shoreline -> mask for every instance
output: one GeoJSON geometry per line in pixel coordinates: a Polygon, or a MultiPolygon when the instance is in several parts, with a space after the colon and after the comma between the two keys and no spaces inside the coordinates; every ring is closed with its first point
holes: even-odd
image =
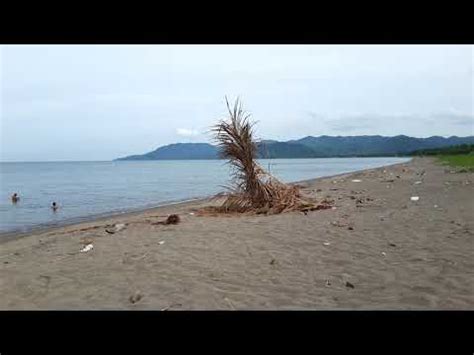
{"type": "Polygon", "coordinates": [[[299,182],[304,194],[317,201],[331,199],[334,208],[306,212],[293,211],[272,215],[201,215],[195,212],[204,206],[220,201],[196,201],[125,215],[53,229],[2,243],[0,259],[1,310],[317,310],[340,309],[371,310],[447,310],[474,309],[472,272],[474,268],[472,239],[474,235],[474,172],[453,172],[429,158],[416,158],[408,162],[299,182]],[[159,225],[171,212],[180,215],[180,223],[173,225],[159,225]],[[125,225],[113,233],[106,231],[107,225],[120,223],[125,225]]]}
{"type": "MultiPolygon", "coordinates": [[[[202,204],[206,202],[210,202],[217,195],[212,195],[200,198],[189,199],[173,202],[164,202],[163,204],[152,207],[146,207],[130,210],[126,210],[122,212],[106,212],[89,216],[71,218],[55,223],[46,223],[30,227],[23,231],[14,231],[0,232],[0,245],[9,241],[27,237],[33,235],[53,232],[58,229],[92,223],[97,223],[121,217],[126,218],[134,217],[149,212],[158,212],[173,207],[187,207],[193,204],[202,204]]],[[[363,169],[332,175],[324,176],[291,182],[289,185],[299,185],[304,188],[304,187],[321,180],[337,178],[342,176],[380,169],[386,167],[390,167],[408,163],[413,161],[414,157],[410,157],[410,159],[404,162],[384,165],[376,168],[363,169]]]]}

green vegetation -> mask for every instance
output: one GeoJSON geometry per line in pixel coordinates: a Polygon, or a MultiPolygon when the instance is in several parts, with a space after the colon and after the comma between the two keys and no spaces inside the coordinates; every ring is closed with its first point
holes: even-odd
{"type": "Polygon", "coordinates": [[[429,149],[418,150],[411,153],[411,155],[420,156],[436,156],[439,161],[444,164],[454,167],[459,168],[458,172],[474,171],[474,144],[463,144],[459,145],[455,145],[441,148],[429,149]]]}
{"type": "Polygon", "coordinates": [[[412,155],[458,155],[462,154],[463,155],[474,154],[474,144],[462,144],[460,145],[455,145],[446,147],[430,149],[424,149],[415,151],[410,154],[412,155]]]}
{"type": "Polygon", "coordinates": [[[463,172],[468,172],[466,171],[474,172],[474,154],[471,152],[470,154],[448,155],[440,155],[438,158],[440,161],[448,165],[455,167],[461,168],[460,171],[463,172]]]}

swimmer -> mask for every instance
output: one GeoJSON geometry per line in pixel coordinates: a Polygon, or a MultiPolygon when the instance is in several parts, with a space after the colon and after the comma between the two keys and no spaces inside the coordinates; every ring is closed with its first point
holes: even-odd
{"type": "Polygon", "coordinates": [[[17,193],[14,193],[11,198],[12,202],[12,203],[16,203],[18,202],[20,198],[17,193]]]}
{"type": "Polygon", "coordinates": [[[59,208],[57,204],[55,203],[57,202],[53,202],[51,206],[52,209],[55,213],[58,208],[59,208]]]}

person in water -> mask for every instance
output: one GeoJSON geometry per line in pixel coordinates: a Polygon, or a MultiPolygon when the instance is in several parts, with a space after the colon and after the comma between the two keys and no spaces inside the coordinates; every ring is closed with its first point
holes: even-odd
{"type": "Polygon", "coordinates": [[[51,206],[52,209],[55,213],[58,208],[58,205],[55,203],[57,202],[53,202],[51,206]]]}
{"type": "Polygon", "coordinates": [[[20,198],[17,193],[14,193],[11,198],[12,202],[12,203],[16,203],[18,202],[20,198]]]}

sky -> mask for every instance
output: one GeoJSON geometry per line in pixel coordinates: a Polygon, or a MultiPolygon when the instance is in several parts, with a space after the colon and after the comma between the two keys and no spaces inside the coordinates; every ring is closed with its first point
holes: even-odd
{"type": "Polygon", "coordinates": [[[473,85],[474,46],[383,45],[289,45],[285,46],[255,45],[192,45],[56,45],[0,46],[0,161],[108,160],[132,154],[143,154],[163,145],[179,142],[213,142],[209,130],[218,120],[226,117],[225,95],[231,102],[238,96],[256,124],[256,136],[260,139],[291,140],[311,135],[377,135],[393,136],[401,134],[418,137],[474,135],[473,85]]]}

